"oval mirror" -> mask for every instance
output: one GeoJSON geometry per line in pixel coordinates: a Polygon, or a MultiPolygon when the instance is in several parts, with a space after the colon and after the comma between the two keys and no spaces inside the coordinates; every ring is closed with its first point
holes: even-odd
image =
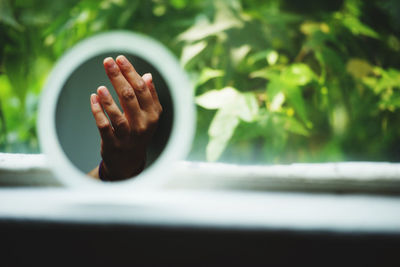
{"type": "MultiPolygon", "coordinates": [[[[38,125],[39,139],[42,150],[47,156],[50,166],[62,183],[68,186],[83,188],[90,187],[125,188],[144,186],[154,186],[162,184],[168,177],[169,173],[173,167],[173,163],[185,157],[190,148],[194,132],[195,116],[193,96],[193,89],[184,72],[176,59],[163,45],[148,37],[136,33],[119,31],[101,34],[87,39],[79,43],[70,50],[57,62],[48,79],[40,99],[38,125]],[[114,59],[119,55],[123,55],[134,67],[139,76],[150,73],[162,108],[157,125],[146,147],[144,169],[137,175],[129,179],[119,179],[111,183],[102,179],[98,179],[88,176],[92,172],[96,172],[102,158],[100,153],[101,139],[91,104],[91,96],[99,86],[103,85],[107,88],[121,113],[125,114],[113,85],[106,73],[104,59],[110,57],[114,59]]],[[[111,121],[110,116],[104,107],[104,117],[111,121]]]]}

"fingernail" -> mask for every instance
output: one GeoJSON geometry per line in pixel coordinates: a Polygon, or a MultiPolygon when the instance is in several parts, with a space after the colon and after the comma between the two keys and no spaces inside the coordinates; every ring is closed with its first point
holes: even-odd
{"type": "Polygon", "coordinates": [[[98,93],[103,97],[107,97],[109,95],[108,91],[105,86],[100,86],[97,90],[98,93]]]}
{"type": "Polygon", "coordinates": [[[98,102],[98,100],[96,94],[92,94],[91,96],[91,100],[92,104],[97,104],[98,102]]]}
{"type": "Polygon", "coordinates": [[[119,55],[116,59],[119,64],[123,65],[128,64],[128,61],[125,56],[121,55],[119,55]]]}
{"type": "Polygon", "coordinates": [[[110,57],[106,57],[108,58],[105,58],[103,62],[106,67],[110,69],[114,68],[115,67],[115,63],[113,59],[110,57]]]}
{"type": "Polygon", "coordinates": [[[147,83],[151,83],[152,81],[152,77],[151,73],[145,73],[142,77],[147,83]]]}

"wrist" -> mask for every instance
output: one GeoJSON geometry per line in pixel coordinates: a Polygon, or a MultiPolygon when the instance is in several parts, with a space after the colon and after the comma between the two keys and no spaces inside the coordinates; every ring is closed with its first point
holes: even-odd
{"type": "Polygon", "coordinates": [[[98,168],[98,175],[100,180],[105,181],[112,181],[107,177],[109,177],[105,168],[103,160],[101,160],[98,168]]]}
{"type": "Polygon", "coordinates": [[[101,181],[116,181],[131,178],[140,174],[144,169],[146,165],[146,156],[139,158],[139,160],[132,162],[131,168],[122,168],[120,167],[110,168],[104,160],[101,160],[101,161],[98,168],[98,175],[101,181]]]}

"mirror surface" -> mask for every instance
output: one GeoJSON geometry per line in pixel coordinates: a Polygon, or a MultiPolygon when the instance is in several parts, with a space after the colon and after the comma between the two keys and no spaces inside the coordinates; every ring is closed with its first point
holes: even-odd
{"type": "Polygon", "coordinates": [[[123,51],[117,53],[115,52],[104,52],[88,59],[72,72],[72,73],[66,80],[60,92],[57,102],[55,120],[55,124],[58,140],[64,152],[71,163],[84,173],[87,173],[97,167],[101,161],[100,150],[100,145],[101,139],[92,114],[90,106],[90,94],[96,93],[96,89],[101,85],[107,86],[114,100],[122,111],[117,95],[104,70],[103,61],[105,57],[111,57],[115,58],[122,53],[132,64],[141,76],[146,73],[151,73],[153,77],[153,81],[163,109],[157,128],[150,142],[147,152],[147,157],[145,169],[155,162],[162,152],[168,142],[173,124],[174,109],[172,103],[171,92],[162,76],[158,70],[148,62],[136,55],[123,51]]]}

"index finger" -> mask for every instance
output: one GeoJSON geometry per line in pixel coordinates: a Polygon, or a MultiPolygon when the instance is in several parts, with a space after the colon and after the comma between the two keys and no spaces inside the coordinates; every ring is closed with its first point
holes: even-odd
{"type": "Polygon", "coordinates": [[[132,64],[128,60],[125,56],[121,55],[116,58],[116,61],[119,66],[121,70],[122,74],[133,88],[137,97],[140,106],[143,110],[147,111],[151,111],[153,107],[153,99],[151,94],[145,82],[142,77],[138,74],[132,64]]]}
{"type": "Polygon", "coordinates": [[[136,124],[140,118],[141,114],[141,110],[135,93],[132,87],[126,79],[122,74],[118,66],[112,58],[110,57],[104,59],[103,63],[107,74],[112,84],[118,95],[120,102],[125,114],[126,114],[127,118],[131,125],[136,124]]]}

